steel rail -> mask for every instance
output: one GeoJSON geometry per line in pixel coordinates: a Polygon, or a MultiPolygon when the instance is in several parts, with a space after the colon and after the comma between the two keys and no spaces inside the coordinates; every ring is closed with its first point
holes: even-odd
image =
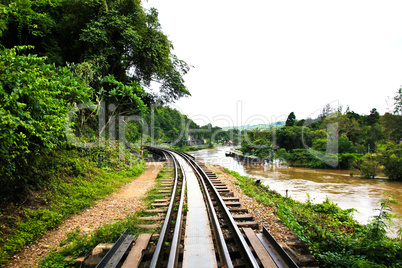
{"type": "Polygon", "coordinates": [[[217,247],[222,260],[223,260],[222,267],[230,268],[234,267],[232,262],[228,248],[224,238],[222,230],[220,226],[219,220],[215,210],[210,196],[208,193],[207,187],[203,179],[201,179],[201,175],[192,162],[188,162],[196,173],[197,173],[200,178],[200,182],[202,186],[204,195],[204,198],[206,198],[206,202],[208,207],[212,223],[211,225],[217,237],[218,246],[217,247]]]}
{"type": "MultiPolygon", "coordinates": [[[[264,226],[262,236],[266,238],[269,243],[273,248],[275,252],[274,251],[272,255],[278,254],[279,255],[277,258],[273,258],[277,266],[280,268],[284,267],[289,268],[299,268],[298,266],[282,247],[279,244],[275,239],[268,231],[264,226]]],[[[266,250],[269,246],[264,243],[263,244],[266,250]]]]}
{"type": "Polygon", "coordinates": [[[114,268],[118,266],[119,262],[123,256],[123,255],[131,244],[135,237],[135,235],[128,235],[129,229],[127,228],[113,246],[101,260],[96,266],[95,268],[114,268]]]}
{"type": "MultiPolygon", "coordinates": [[[[225,218],[228,223],[229,228],[236,242],[239,246],[243,259],[248,267],[259,267],[258,263],[250,249],[244,237],[233,218],[230,212],[219,193],[209,178],[199,165],[192,159],[188,157],[188,161],[192,163],[193,167],[197,169],[201,176],[204,181],[206,181],[212,192],[217,201],[218,205],[224,213],[223,214],[225,218]]],[[[182,157],[186,157],[183,154],[182,157]]]]}
{"type": "MultiPolygon", "coordinates": [[[[186,177],[185,172],[182,172],[182,176],[183,176],[182,180],[181,193],[180,200],[175,226],[172,240],[171,244],[171,248],[167,267],[171,268],[177,266],[178,260],[179,249],[181,233],[183,220],[183,209],[185,196],[186,182],[186,177]]],[[[178,162],[180,169],[183,170],[182,166],[180,162],[178,162]]]]}
{"type": "MultiPolygon", "coordinates": [[[[222,267],[233,268],[233,266],[229,252],[223,234],[222,230],[220,226],[219,220],[213,205],[211,198],[207,192],[207,188],[204,181],[200,178],[200,181],[203,188],[203,192],[205,193],[204,198],[206,198],[206,202],[212,222],[211,225],[216,236],[218,252],[222,263],[222,267]]],[[[163,152],[176,153],[182,157],[183,157],[186,162],[191,166],[195,173],[197,173],[198,177],[202,176],[194,165],[194,164],[198,166],[195,162],[193,157],[185,153],[174,150],[168,148],[156,147],[150,147],[146,146],[149,148],[159,150],[163,152]],[[191,161],[188,160],[191,159],[191,161]]]]}
{"type": "MultiPolygon", "coordinates": [[[[219,193],[209,178],[199,165],[195,162],[194,157],[190,156],[186,153],[185,153],[167,148],[159,147],[154,147],[146,146],[154,149],[171,153],[176,153],[185,159],[189,163],[200,178],[201,184],[204,188],[205,192],[207,192],[207,186],[209,187],[216,200],[218,205],[223,212],[224,217],[235,241],[239,248],[243,260],[247,267],[259,267],[258,263],[250,249],[244,237],[233,218],[230,212],[219,193]]],[[[223,259],[227,267],[233,267],[233,266],[226,243],[224,239],[217,215],[211,200],[210,196],[206,193],[207,204],[211,213],[211,219],[214,223],[212,225],[217,234],[218,248],[220,255],[223,259]]]]}
{"type": "MultiPolygon", "coordinates": [[[[246,267],[259,267],[258,263],[254,256],[228,208],[224,202],[218,191],[206,173],[195,161],[194,157],[182,152],[166,148],[147,146],[143,146],[155,151],[162,152],[165,158],[170,157],[172,160],[174,171],[174,184],[170,201],[158,242],[149,267],[160,267],[162,248],[169,232],[170,224],[173,214],[173,208],[179,181],[178,167],[182,175],[182,182],[180,199],[173,236],[167,266],[168,268],[177,267],[178,263],[179,249],[183,219],[183,209],[185,196],[186,182],[186,175],[183,166],[178,160],[176,154],[184,159],[191,167],[199,179],[207,206],[209,213],[210,222],[214,233],[219,256],[221,266],[227,268],[232,268],[233,264],[226,244],[216,211],[211,199],[209,192],[213,194],[222,213],[227,223],[233,237],[240,251],[243,260],[246,267]]],[[[263,234],[257,234],[259,239],[278,267],[299,267],[269,233],[264,227],[263,234]]],[[[132,242],[136,236],[128,235],[128,228],[118,240],[113,247],[96,267],[116,267],[132,242]]]]}
{"type": "Polygon", "coordinates": [[[167,212],[165,219],[156,248],[151,261],[150,267],[153,268],[157,267],[160,261],[160,256],[162,249],[163,243],[165,242],[168,232],[167,232],[170,224],[171,216],[172,218],[174,200],[176,195],[176,192],[178,181],[177,162],[173,155],[169,152],[168,153],[169,157],[171,157],[173,164],[175,176],[173,190],[172,189],[172,194],[167,212]]]}

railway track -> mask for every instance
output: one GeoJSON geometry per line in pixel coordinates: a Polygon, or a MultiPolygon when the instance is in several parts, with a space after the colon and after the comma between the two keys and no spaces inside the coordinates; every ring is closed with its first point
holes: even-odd
{"type": "Polygon", "coordinates": [[[192,156],[181,152],[159,147],[147,147],[149,151],[169,160],[174,172],[173,181],[165,181],[161,184],[165,189],[159,192],[167,195],[165,199],[155,200],[153,211],[165,214],[159,235],[142,234],[137,237],[124,233],[96,267],[192,267],[298,267],[295,263],[264,227],[262,234],[258,232],[258,225],[246,209],[242,208],[240,203],[218,178],[204,166],[197,164],[192,156]]]}

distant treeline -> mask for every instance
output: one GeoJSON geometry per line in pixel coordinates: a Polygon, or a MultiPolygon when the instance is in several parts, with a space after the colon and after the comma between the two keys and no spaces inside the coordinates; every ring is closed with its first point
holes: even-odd
{"type": "Polygon", "coordinates": [[[224,144],[230,141],[234,143],[239,143],[239,130],[224,130],[220,127],[213,126],[210,124],[201,127],[185,115],[178,111],[167,106],[156,106],[144,117],[146,122],[144,126],[148,127],[144,133],[146,133],[145,142],[153,142],[157,144],[163,143],[165,141],[172,141],[177,146],[182,146],[187,139],[202,139],[209,143],[218,144],[224,144]]]}
{"type": "Polygon", "coordinates": [[[401,90],[399,90],[395,98],[395,112],[380,115],[376,109],[372,109],[368,115],[361,115],[347,109],[344,113],[341,109],[336,110],[329,106],[325,107],[317,119],[307,119],[297,120],[293,111],[289,114],[284,127],[264,130],[258,129],[247,131],[243,136],[241,144],[241,152],[272,160],[276,158],[281,158],[292,165],[299,165],[317,168],[325,168],[358,169],[367,177],[374,177],[381,169],[392,179],[402,180],[402,118],[397,107],[401,90]]]}

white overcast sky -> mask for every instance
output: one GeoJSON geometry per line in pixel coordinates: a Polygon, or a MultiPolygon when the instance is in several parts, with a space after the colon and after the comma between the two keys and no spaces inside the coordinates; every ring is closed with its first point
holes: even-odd
{"type": "Polygon", "coordinates": [[[284,0],[250,0],[246,1],[228,0],[149,0],[142,3],[145,8],[154,7],[158,9],[162,30],[174,44],[174,54],[194,67],[184,78],[187,86],[192,95],[177,102],[172,106],[187,115],[200,125],[210,123],[215,126],[233,126],[249,124],[269,123],[286,119],[289,113],[293,111],[298,119],[310,117],[314,118],[319,110],[329,103],[334,107],[341,105],[361,114],[369,114],[372,108],[377,108],[381,115],[390,110],[386,98],[393,97],[402,83],[402,1],[369,1],[284,0]]]}

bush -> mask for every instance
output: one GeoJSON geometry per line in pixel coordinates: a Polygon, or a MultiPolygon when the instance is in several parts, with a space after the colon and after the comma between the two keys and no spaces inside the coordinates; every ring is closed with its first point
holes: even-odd
{"type": "Polygon", "coordinates": [[[65,144],[64,127],[66,114],[73,106],[73,102],[87,102],[92,93],[90,88],[88,88],[66,68],[57,67],[45,63],[46,58],[33,55],[24,55],[20,52],[33,47],[18,47],[11,49],[0,49],[0,158],[0,189],[24,188],[26,184],[27,171],[30,171],[31,162],[35,161],[38,155],[42,154],[44,149],[53,148],[65,144]]]}
{"type": "Polygon", "coordinates": [[[384,167],[384,173],[391,178],[389,179],[402,181],[402,142],[401,144],[388,146],[386,150],[381,153],[380,161],[381,163],[384,167]]]}
{"type": "Polygon", "coordinates": [[[376,154],[369,153],[365,155],[359,160],[355,160],[355,164],[361,172],[362,176],[366,178],[374,178],[379,170],[380,165],[378,159],[378,155],[376,154]]]}

